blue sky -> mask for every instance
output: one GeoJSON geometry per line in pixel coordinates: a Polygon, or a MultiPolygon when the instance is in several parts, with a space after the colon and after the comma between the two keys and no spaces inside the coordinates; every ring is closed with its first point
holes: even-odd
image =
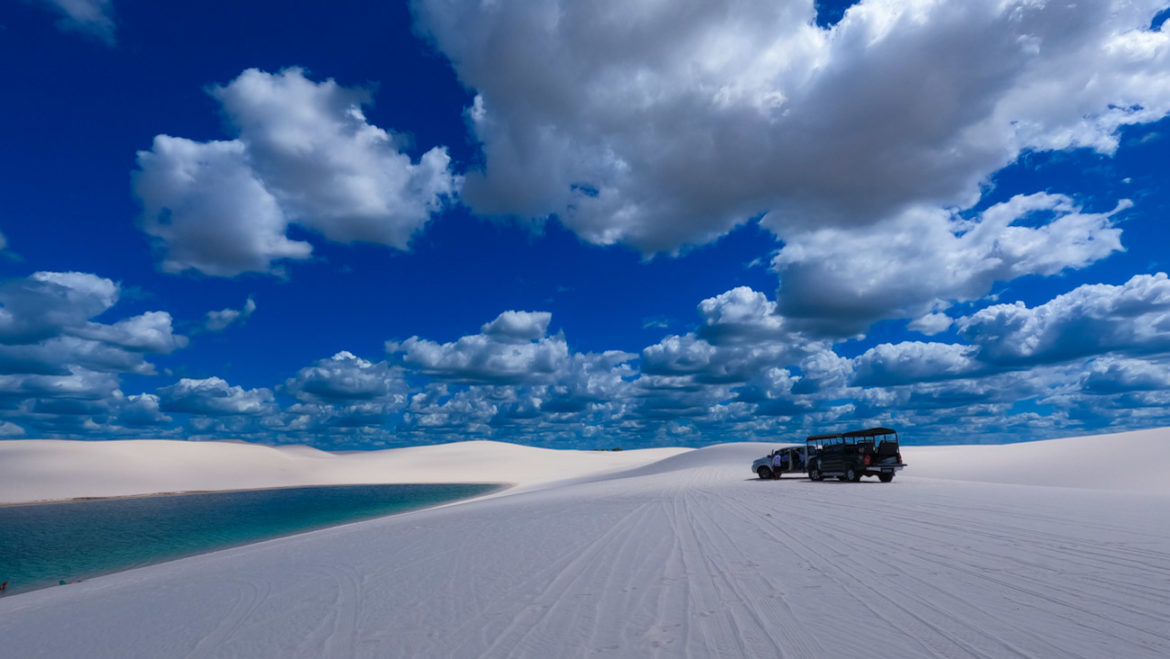
{"type": "Polygon", "coordinates": [[[694,445],[736,440],[792,440],[817,431],[891,424],[911,442],[1004,442],[1166,425],[1170,400],[1170,305],[1167,158],[1170,153],[1170,40],[1162,2],[1099,2],[1085,8],[1033,2],[680,3],[444,2],[150,3],[137,0],[25,0],[0,9],[0,52],[8,84],[0,142],[0,435],[5,437],[242,439],[353,450],[478,438],[567,447],[694,445]]]}

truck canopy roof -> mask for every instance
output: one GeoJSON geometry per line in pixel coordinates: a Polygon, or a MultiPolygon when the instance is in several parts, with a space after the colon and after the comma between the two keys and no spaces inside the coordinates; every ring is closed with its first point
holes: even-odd
{"type": "Polygon", "coordinates": [[[833,433],[809,436],[806,441],[813,441],[840,437],[847,438],[868,438],[889,435],[897,436],[896,431],[892,429],[883,427],[876,427],[868,429],[852,431],[841,433],[833,433]]]}

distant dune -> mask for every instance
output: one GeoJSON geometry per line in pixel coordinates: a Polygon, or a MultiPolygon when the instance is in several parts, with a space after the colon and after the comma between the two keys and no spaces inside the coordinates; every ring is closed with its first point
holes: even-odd
{"type": "Polygon", "coordinates": [[[167,440],[77,441],[56,440],[0,440],[0,504],[101,496],[121,496],[171,492],[244,489],[313,485],[399,483],[501,482],[528,486],[628,469],[690,450],[677,447],[623,451],[572,451],[543,449],[506,443],[479,441],[363,452],[331,453],[304,446],[269,446],[232,441],[198,442],[167,440]]]}
{"type": "Polygon", "coordinates": [[[501,481],[521,485],[488,497],[259,543],[0,599],[0,638],[5,656],[490,657],[673,656],[1088,657],[1170,657],[1170,486],[1161,474],[1170,428],[1140,432],[1004,446],[905,447],[906,470],[891,483],[755,479],[748,465],[772,445],[724,444],[695,450],[659,449],[616,453],[548,450],[481,442],[346,455],[226,443],[138,442],[0,442],[0,487],[5,501],[186,490],[348,482],[501,481]]]}
{"type": "Polygon", "coordinates": [[[1170,428],[1148,430],[1002,445],[911,447],[904,450],[905,459],[915,463],[913,471],[906,471],[916,477],[1081,488],[1106,489],[1170,494],[1170,481],[1161,458],[1170,455],[1170,428]]]}
{"type": "MultiPolygon", "coordinates": [[[[645,467],[644,474],[710,459],[710,451],[683,458],[694,449],[663,448],[610,452],[543,449],[499,442],[478,441],[363,452],[330,453],[303,445],[268,446],[235,441],[195,442],[169,440],[78,441],[55,440],[0,440],[0,503],[190,491],[243,489],[311,485],[394,483],[501,482],[530,486],[645,467]]],[[[1151,430],[1015,444],[904,447],[904,458],[913,466],[904,473],[909,477],[1170,493],[1170,482],[1153,458],[1170,452],[1170,429],[1151,430]]],[[[725,444],[743,449],[742,461],[784,443],[773,444],[725,444]]]]}

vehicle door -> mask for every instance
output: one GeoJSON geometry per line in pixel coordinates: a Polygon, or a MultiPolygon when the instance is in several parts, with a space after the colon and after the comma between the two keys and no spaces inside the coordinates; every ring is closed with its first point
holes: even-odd
{"type": "Polygon", "coordinates": [[[794,472],[803,472],[806,468],[806,447],[796,447],[791,449],[790,450],[790,470],[794,472]]]}
{"type": "Polygon", "coordinates": [[[858,446],[855,438],[851,437],[844,437],[842,441],[842,452],[841,456],[842,460],[840,470],[843,471],[850,466],[855,466],[858,461],[858,446]]]}
{"type": "Polygon", "coordinates": [[[820,461],[823,469],[823,442],[819,440],[811,440],[806,443],[806,456],[805,467],[808,470],[813,461],[820,461]]]}
{"type": "Polygon", "coordinates": [[[869,464],[876,464],[876,446],[874,438],[864,438],[858,440],[858,459],[860,464],[865,465],[865,460],[868,456],[869,464]]]}
{"type": "Polygon", "coordinates": [[[833,437],[824,440],[822,454],[823,472],[841,472],[844,468],[843,454],[844,446],[842,437],[833,437]]]}

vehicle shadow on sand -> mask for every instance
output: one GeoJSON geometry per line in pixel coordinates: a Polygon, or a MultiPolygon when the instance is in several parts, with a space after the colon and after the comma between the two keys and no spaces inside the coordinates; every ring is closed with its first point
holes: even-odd
{"type": "Polygon", "coordinates": [[[798,482],[806,484],[827,485],[851,485],[882,484],[877,479],[863,479],[856,482],[841,481],[836,478],[827,478],[821,481],[814,481],[806,477],[793,476],[779,479],[761,479],[757,477],[744,478],[745,482],[769,483],[784,482],[798,482]]]}

